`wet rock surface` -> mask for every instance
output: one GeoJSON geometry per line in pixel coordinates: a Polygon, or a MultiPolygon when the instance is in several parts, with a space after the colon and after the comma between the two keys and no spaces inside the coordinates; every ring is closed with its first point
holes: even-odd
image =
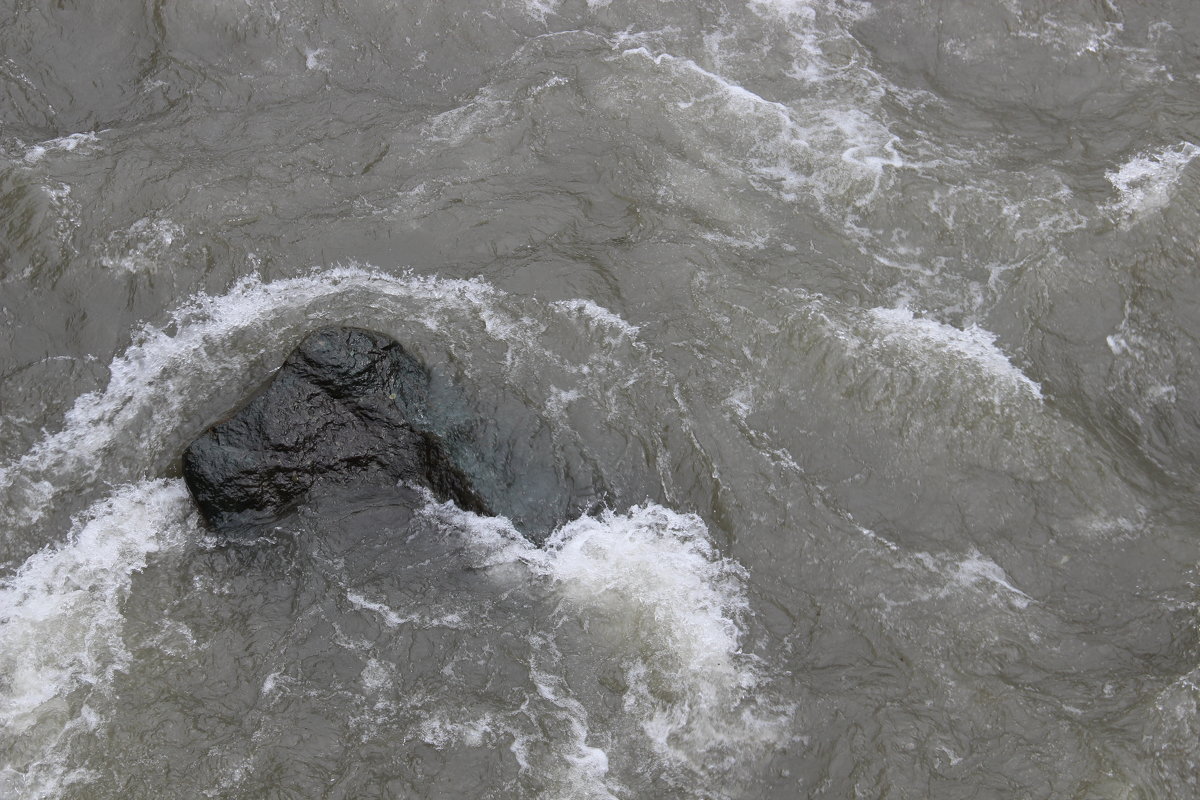
{"type": "Polygon", "coordinates": [[[330,327],[310,333],[290,355],[269,383],[227,419],[214,425],[189,445],[183,456],[184,479],[203,516],[216,531],[229,538],[246,538],[281,519],[311,496],[339,493],[388,492],[400,484],[428,489],[441,501],[451,500],[464,509],[480,513],[492,513],[438,436],[418,426],[428,398],[429,376],[423,364],[387,335],[351,327],[330,327]]]}

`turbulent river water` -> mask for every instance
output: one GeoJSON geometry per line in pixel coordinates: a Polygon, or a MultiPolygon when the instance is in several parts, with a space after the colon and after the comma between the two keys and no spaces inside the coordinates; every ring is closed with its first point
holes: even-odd
{"type": "Polygon", "coordinates": [[[2,0],[0,13],[0,798],[1183,798],[1200,796],[1200,639],[1197,635],[1200,447],[1200,6],[1192,0],[935,2],[560,0],[65,0],[55,4],[2,0]],[[428,364],[443,400],[430,423],[477,445],[469,470],[501,517],[484,518],[429,500],[401,538],[388,502],[304,512],[263,542],[225,547],[203,527],[179,476],[181,449],[264,381],[305,333],[324,323],[361,325],[393,335],[428,364]]]}

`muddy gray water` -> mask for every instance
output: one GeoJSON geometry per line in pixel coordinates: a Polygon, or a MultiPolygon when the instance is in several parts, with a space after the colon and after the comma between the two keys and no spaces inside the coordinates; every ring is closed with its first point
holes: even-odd
{"type": "Polygon", "coordinates": [[[1197,622],[1200,276],[1200,8],[1190,2],[602,2],[319,2],[313,0],[32,4],[7,0],[0,20],[0,797],[543,798],[1179,798],[1197,796],[1200,664],[1197,622]],[[364,325],[393,335],[429,364],[443,402],[433,423],[482,443],[470,469],[504,519],[484,519],[407,494],[300,509],[268,542],[224,549],[201,526],[177,475],[181,448],[261,382],[306,331],[325,323],[364,325]]]}

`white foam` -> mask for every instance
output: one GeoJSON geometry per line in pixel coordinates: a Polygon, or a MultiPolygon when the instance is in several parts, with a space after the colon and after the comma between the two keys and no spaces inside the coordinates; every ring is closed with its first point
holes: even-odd
{"type": "Polygon", "coordinates": [[[541,564],[546,557],[545,553],[537,548],[517,530],[510,520],[502,516],[481,516],[461,509],[450,502],[438,503],[427,490],[423,490],[427,501],[421,512],[446,526],[469,533],[471,547],[467,554],[471,568],[480,569],[512,564],[541,564]]]}
{"type": "Polygon", "coordinates": [[[751,0],[750,6],[761,12],[767,12],[784,19],[793,19],[810,23],[815,22],[816,14],[815,3],[811,0],[751,0]]]}
{"type": "MultiPolygon", "coordinates": [[[[401,614],[385,603],[373,601],[354,591],[347,591],[346,598],[353,607],[377,614],[388,628],[393,628],[413,624],[426,628],[438,627],[455,629],[464,627],[464,620],[461,614],[454,611],[430,615],[418,613],[401,614]]],[[[356,643],[347,640],[347,646],[357,647],[356,643]]],[[[368,649],[370,645],[367,640],[362,641],[368,649]]]]}
{"type": "Polygon", "coordinates": [[[735,562],[721,558],[709,540],[706,527],[696,515],[680,514],[656,505],[633,508],[622,516],[608,511],[599,519],[585,517],[563,526],[548,540],[546,570],[570,603],[585,613],[600,611],[621,621],[622,634],[648,648],[626,677],[631,687],[625,698],[626,708],[640,718],[643,731],[658,752],[676,762],[700,769],[708,754],[733,745],[750,751],[772,739],[779,731],[728,716],[731,708],[759,682],[753,666],[741,653],[738,620],[748,609],[742,587],[744,572],[735,562]],[[661,686],[669,686],[678,699],[669,702],[661,696],[661,686]]]}
{"type": "MultiPolygon", "coordinates": [[[[240,280],[222,295],[196,294],[174,310],[165,326],[146,325],[134,334],[132,344],[109,363],[109,379],[104,389],[78,396],[58,431],[46,433],[20,457],[0,465],[0,536],[15,546],[20,536],[66,500],[88,502],[101,487],[137,480],[168,452],[181,448],[192,434],[179,422],[231,392],[251,389],[313,323],[361,324],[391,332],[393,323],[423,326],[459,356],[466,368],[513,371],[550,366],[559,382],[570,375],[599,392],[615,363],[635,353],[612,351],[616,347],[641,349],[633,338],[637,329],[599,306],[582,300],[528,309],[535,302],[507,295],[482,279],[463,280],[381,272],[354,263],[269,282],[251,276],[240,280]],[[547,338],[547,310],[566,320],[580,319],[576,334],[591,340],[582,362],[575,351],[561,357],[554,348],[564,337],[547,338]],[[125,446],[136,439],[138,448],[125,446]]],[[[544,371],[511,376],[529,387],[544,371]]]]}
{"type": "MultiPolygon", "coordinates": [[[[881,556],[884,562],[922,575],[904,587],[895,589],[895,596],[882,594],[878,596],[886,608],[929,602],[963,594],[965,590],[984,597],[992,607],[1001,606],[1023,612],[1036,600],[1018,587],[998,563],[973,548],[964,555],[960,553],[932,553],[921,551],[909,551],[887,538],[850,520],[856,530],[885,553],[881,556]]],[[[975,607],[972,618],[978,617],[979,608],[975,607]]],[[[938,614],[945,609],[938,606],[938,614]]]]}
{"type": "Polygon", "coordinates": [[[1138,154],[1115,170],[1106,172],[1106,176],[1120,196],[1109,207],[1123,217],[1137,217],[1163,208],[1169,203],[1175,188],[1184,170],[1200,153],[1200,147],[1190,142],[1182,142],[1176,145],[1138,154]]]}
{"type": "MultiPolygon", "coordinates": [[[[905,166],[897,147],[899,140],[884,125],[860,109],[838,103],[835,97],[803,108],[793,108],[758,93],[687,58],[653,51],[644,44],[621,51],[624,57],[640,57],[671,73],[672,84],[660,94],[664,110],[682,118],[679,133],[692,138],[704,131],[704,140],[698,142],[710,164],[726,166],[747,176],[756,188],[767,191],[790,203],[811,196],[826,213],[848,201],[857,206],[865,205],[879,192],[885,169],[905,166]],[[827,202],[836,195],[838,202],[827,202]]],[[[824,67],[813,67],[824,76],[824,67]]]]}
{"type": "Polygon", "coordinates": [[[728,407],[740,418],[744,421],[754,411],[755,401],[753,387],[748,384],[743,384],[735,389],[726,399],[724,404],[728,407]]]}
{"type": "Polygon", "coordinates": [[[1002,589],[1007,593],[1009,602],[1016,608],[1025,609],[1033,599],[1013,585],[1005,571],[992,560],[983,556],[977,551],[973,551],[956,565],[953,575],[954,581],[964,586],[974,586],[980,583],[988,583],[1002,589]]]}
{"type": "MultiPolygon", "coordinates": [[[[760,251],[766,248],[770,242],[770,237],[764,234],[755,233],[746,238],[741,238],[713,231],[700,232],[701,238],[714,243],[752,251],[760,251]]],[[[792,246],[785,243],[780,246],[786,249],[792,246]]]]}
{"type": "MultiPolygon", "coordinates": [[[[476,564],[519,563],[552,582],[569,612],[614,629],[610,647],[629,649],[625,708],[650,745],[673,765],[697,772],[729,768],[729,753],[758,753],[783,737],[785,710],[755,707],[745,713],[733,713],[740,703],[753,703],[760,680],[753,659],[741,652],[739,620],[749,611],[743,588],[744,569],[718,553],[701,518],[653,504],[635,507],[623,514],[608,511],[598,518],[584,516],[557,529],[541,550],[523,539],[507,520],[479,517],[446,504],[429,503],[425,511],[469,533],[476,564]]],[[[574,707],[550,668],[539,668],[539,689],[586,728],[586,714],[574,707]]],[[[599,770],[600,756],[589,749],[584,731],[575,736],[580,769],[599,770]]],[[[549,653],[552,642],[542,642],[534,650],[549,653]]]]}
{"type": "Polygon", "coordinates": [[[271,672],[264,680],[260,688],[260,696],[267,697],[274,693],[278,687],[280,680],[285,676],[280,672],[271,672]]]}
{"type": "MultiPolygon", "coordinates": [[[[530,676],[539,702],[528,701],[514,714],[527,717],[538,731],[550,723],[554,733],[551,761],[544,760],[542,743],[522,725],[513,725],[513,720],[485,715],[478,719],[452,720],[442,714],[429,715],[420,723],[418,736],[426,743],[441,748],[454,744],[477,747],[490,743],[498,733],[514,737],[509,747],[522,771],[536,771],[546,797],[576,800],[610,800],[623,795],[609,775],[608,753],[590,742],[589,715],[582,703],[574,697],[562,676],[561,655],[552,636],[547,633],[530,634],[530,676]]],[[[512,567],[520,571],[514,576],[518,582],[548,576],[556,555],[532,544],[505,517],[487,517],[464,511],[451,503],[438,503],[428,491],[423,491],[426,502],[420,513],[467,537],[466,562],[472,570],[490,569],[494,575],[512,567]]],[[[355,603],[379,612],[382,605],[359,601],[355,603]]]]}
{"type": "Polygon", "coordinates": [[[392,685],[394,681],[394,668],[392,664],[371,657],[360,674],[360,680],[367,691],[373,693],[380,693],[392,685]]]}
{"type": "Polygon", "coordinates": [[[925,317],[916,317],[908,308],[872,308],[869,315],[882,333],[883,344],[895,344],[925,352],[942,353],[971,364],[996,381],[1020,393],[1040,401],[1044,398],[1040,385],[1027,376],[1009,360],[1008,356],[997,346],[995,334],[975,325],[961,329],[925,317]]]}
{"type": "MultiPolygon", "coordinates": [[[[453,324],[446,335],[456,339],[466,328],[470,349],[491,339],[536,351],[539,365],[547,358],[541,327],[508,306],[516,301],[484,282],[393,275],[348,265],[269,283],[247,277],[221,296],[197,295],[177,309],[166,326],[142,328],[126,352],[112,360],[106,389],[79,397],[59,432],[48,434],[22,457],[0,469],[5,519],[31,525],[41,510],[63,498],[136,476],[171,437],[179,437],[179,420],[194,409],[200,393],[248,379],[247,366],[290,345],[315,320],[339,320],[366,307],[378,318],[399,317],[437,330],[453,324]],[[136,436],[139,450],[124,446],[136,436]]],[[[431,504],[432,512],[453,525],[470,531],[474,565],[554,585],[575,614],[608,613],[627,618],[655,654],[644,671],[682,686],[679,703],[664,710],[652,686],[633,682],[631,713],[667,752],[693,753],[699,764],[708,748],[732,741],[760,744],[764,736],[728,712],[756,681],[753,664],[739,652],[737,616],[745,610],[738,566],[719,557],[698,518],[651,506],[597,520],[585,518],[558,530],[548,550],[534,547],[503,518],[481,518],[446,505],[431,504]],[[615,583],[606,589],[592,584],[596,574],[610,575],[615,583]]],[[[8,640],[63,627],[65,610],[54,605],[65,585],[90,604],[92,617],[73,613],[66,621],[87,620],[87,627],[65,627],[71,639],[65,644],[29,642],[48,649],[31,651],[5,646],[2,657],[16,677],[5,714],[25,727],[63,705],[70,686],[83,684],[126,658],[108,631],[120,631],[119,599],[145,558],[180,530],[185,494],[179,482],[155,482],[124,490],[94,505],[66,543],[32,558],[14,580],[2,608],[16,607],[21,613],[6,618],[8,640]],[[106,575],[101,587],[76,586],[65,576],[106,575]],[[28,594],[36,576],[45,574],[41,595],[28,594]],[[44,620],[33,612],[49,603],[44,620]]],[[[584,320],[586,331],[617,331],[624,342],[635,328],[594,303],[573,300],[555,311],[584,320]]],[[[585,734],[577,747],[562,751],[570,772],[583,782],[601,774],[607,758],[585,734]]],[[[395,610],[364,592],[347,599],[392,627],[411,622],[405,609],[395,610]]],[[[607,365],[613,354],[601,347],[579,374],[607,365]]],[[[263,680],[263,695],[278,693],[282,676],[263,680]]],[[[421,623],[460,627],[463,621],[450,615],[421,623]]],[[[569,694],[555,695],[569,706],[569,694]]]]}
{"type": "Polygon", "coordinates": [[[580,315],[591,322],[632,340],[637,338],[640,327],[629,323],[620,316],[590,300],[584,299],[573,299],[571,300],[557,301],[551,304],[554,308],[580,315]]]}
{"type": "Polygon", "coordinates": [[[739,583],[744,571],[734,562],[719,558],[707,535],[707,528],[697,515],[680,514],[656,505],[634,508],[622,516],[608,510],[601,518],[582,517],[558,529],[547,543],[547,572],[562,588],[567,597],[584,605],[615,604],[649,613],[641,622],[652,622],[656,636],[689,666],[709,675],[729,673],[738,683],[752,679],[732,665],[733,655],[739,651],[736,617],[747,610],[739,583]]]}
{"type": "Polygon", "coordinates": [[[330,67],[327,61],[327,51],[323,48],[311,48],[305,50],[305,59],[306,69],[326,72],[330,72],[330,67]]]}
{"type": "Polygon", "coordinates": [[[389,627],[397,627],[413,620],[413,616],[401,616],[385,604],[371,601],[354,592],[348,592],[346,596],[348,601],[355,607],[364,610],[372,611],[381,616],[385,624],[389,627]]]}
{"type": "Polygon", "coordinates": [[[530,14],[535,17],[544,22],[547,16],[557,13],[558,9],[561,4],[562,0],[526,0],[526,7],[530,14]]]}
{"type": "Polygon", "coordinates": [[[1076,56],[1095,55],[1111,49],[1125,49],[1117,47],[1117,38],[1124,30],[1123,23],[1114,21],[1096,22],[1068,12],[1064,17],[1055,16],[1052,9],[1051,13],[1044,13],[1036,17],[1036,23],[1027,27],[1014,20],[1012,35],[1035,40],[1052,48],[1069,52],[1076,56]]]}
{"type": "Polygon", "coordinates": [[[484,281],[429,278],[409,274],[395,276],[352,265],[317,271],[302,277],[265,282],[253,277],[240,280],[224,295],[197,294],[172,313],[170,323],[163,328],[147,325],[137,332],[129,348],[109,364],[110,378],[105,390],[81,395],[65,416],[62,430],[45,436],[16,461],[0,466],[0,518],[9,536],[14,528],[35,523],[69,485],[75,492],[96,482],[121,483],[134,479],[144,468],[142,463],[117,449],[135,433],[143,452],[157,452],[168,437],[176,435],[180,418],[196,404],[197,394],[244,379],[248,363],[293,341],[294,325],[314,320],[342,321],[368,298],[371,306],[391,300],[420,312],[425,326],[436,329],[441,313],[467,313],[481,321],[486,331],[500,339],[519,336],[518,323],[492,311],[491,302],[499,293],[484,281]],[[253,341],[248,347],[230,348],[228,342],[251,333],[253,341]]]}
{"type": "Polygon", "coordinates": [[[99,140],[96,132],[86,132],[78,133],[45,141],[29,148],[24,155],[24,161],[29,164],[35,164],[42,160],[49,151],[72,152],[82,145],[96,144],[99,140]]]}
{"type": "MultiPolygon", "coordinates": [[[[8,782],[19,781],[25,797],[54,796],[64,782],[83,778],[63,771],[61,739],[73,729],[94,727],[100,720],[85,704],[72,711],[68,698],[77,690],[106,692],[114,673],[126,666],[130,657],[123,643],[121,606],[129,591],[133,574],[144,567],[151,553],[182,547],[191,523],[191,506],[181,480],[160,480],[124,487],[91,507],[78,518],[65,542],[42,550],[26,560],[14,575],[0,584],[0,741],[26,737],[19,752],[36,754],[26,763],[6,762],[0,769],[8,782]],[[29,736],[41,744],[41,750],[30,746],[29,736]]],[[[0,752],[13,753],[11,743],[0,752]]]]}
{"type": "Polygon", "coordinates": [[[1200,665],[1179,676],[1155,696],[1146,743],[1157,748],[1162,752],[1184,748],[1191,769],[1187,772],[1189,785],[1195,786],[1195,776],[1200,773],[1200,758],[1196,756],[1195,743],[1200,736],[1200,665]]]}
{"type": "Polygon", "coordinates": [[[431,715],[422,720],[418,727],[418,735],[426,744],[440,749],[452,744],[459,744],[470,747],[482,747],[493,732],[494,722],[490,715],[485,715],[479,719],[469,719],[462,721],[453,721],[442,715],[431,715]]]}
{"type": "Polygon", "coordinates": [[[183,233],[183,228],[166,217],[153,218],[147,217],[137,221],[125,231],[118,231],[109,236],[109,248],[117,254],[104,256],[99,260],[103,266],[132,273],[153,272],[160,266],[170,247],[183,233]]]}
{"type": "Polygon", "coordinates": [[[507,111],[509,103],[499,98],[486,86],[468,103],[441,113],[431,118],[423,127],[423,136],[429,140],[453,146],[458,146],[506,123],[510,119],[507,111]]]}
{"type": "Polygon", "coordinates": [[[568,414],[568,407],[583,397],[582,393],[576,390],[564,390],[552,385],[550,389],[544,405],[545,414],[549,419],[557,421],[561,424],[570,425],[570,420],[568,414]]]}

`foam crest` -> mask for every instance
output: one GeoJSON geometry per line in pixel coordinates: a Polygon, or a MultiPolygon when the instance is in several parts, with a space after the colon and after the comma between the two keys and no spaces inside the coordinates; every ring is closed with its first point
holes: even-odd
{"type": "Polygon", "coordinates": [[[5,741],[6,762],[0,769],[0,787],[20,787],[23,797],[52,796],[63,780],[70,779],[59,762],[67,758],[61,743],[74,728],[94,728],[100,720],[88,704],[92,692],[106,690],[114,673],[125,668],[130,658],[122,640],[122,603],[128,594],[133,574],[144,567],[150,554],[180,548],[188,532],[191,506],[181,480],[161,480],[127,486],[95,504],[79,517],[65,542],[36,553],[0,586],[0,741],[5,741]]]}
{"type": "Polygon", "coordinates": [[[581,517],[557,530],[548,542],[547,572],[574,603],[630,612],[629,622],[648,638],[663,642],[682,667],[698,675],[722,675],[737,683],[754,681],[735,664],[739,635],[736,618],[748,609],[739,584],[744,572],[736,563],[720,558],[707,537],[706,525],[695,515],[680,514],[653,504],[632,509],[624,516],[608,511],[601,518],[581,517]]]}
{"type": "MultiPolygon", "coordinates": [[[[750,609],[744,593],[745,570],[735,562],[720,556],[699,516],[679,513],[653,503],[634,507],[624,514],[608,510],[599,517],[584,516],[558,528],[540,549],[527,542],[506,519],[482,517],[431,501],[423,511],[468,536],[474,567],[519,566],[548,581],[562,601],[558,613],[581,617],[597,644],[618,652],[627,686],[623,699],[627,721],[666,764],[687,774],[736,770],[739,759],[772,746],[784,738],[788,709],[768,708],[760,698],[761,680],[754,659],[741,651],[741,622],[750,609]]],[[[601,775],[609,757],[588,743],[586,710],[570,695],[552,636],[532,647],[545,662],[532,665],[539,693],[562,711],[572,732],[571,756],[577,763],[568,771],[581,780],[601,775]]]]}
{"type": "Polygon", "coordinates": [[[1138,154],[1115,170],[1106,172],[1106,177],[1120,195],[1109,207],[1119,215],[1128,218],[1136,217],[1162,209],[1168,204],[1185,169],[1200,153],[1200,147],[1190,142],[1183,142],[1176,145],[1138,154]]]}
{"type": "Polygon", "coordinates": [[[641,328],[628,322],[617,314],[587,299],[571,299],[573,300],[558,301],[551,304],[555,308],[565,312],[573,312],[596,325],[613,331],[616,335],[625,337],[631,340],[635,340],[641,328]]]}
{"type": "Polygon", "coordinates": [[[590,616],[599,614],[615,627],[619,641],[638,643],[638,651],[626,673],[625,709],[634,715],[652,746],[677,766],[697,770],[730,767],[720,759],[729,750],[749,750],[769,744],[779,733],[772,723],[737,714],[736,709],[759,680],[751,661],[741,652],[738,620],[749,610],[742,588],[744,570],[736,563],[720,557],[709,540],[706,527],[698,517],[650,504],[619,515],[609,511],[599,519],[584,517],[561,528],[549,539],[546,571],[571,605],[590,616]]]}
{"type": "Polygon", "coordinates": [[[894,344],[924,352],[943,353],[961,362],[965,361],[993,380],[1015,392],[1040,401],[1043,397],[1040,385],[1027,376],[1009,360],[1008,356],[996,345],[996,335],[976,325],[961,329],[927,318],[914,316],[907,308],[875,308],[870,310],[871,318],[881,334],[883,344],[894,344]]]}
{"type": "Polygon", "coordinates": [[[449,526],[470,532],[473,568],[487,568],[509,563],[523,563],[554,582],[570,602],[579,607],[617,613],[633,630],[635,636],[661,642],[680,668],[701,675],[728,677],[734,685],[750,687],[756,683],[752,672],[738,663],[740,631],[736,620],[749,609],[740,587],[745,571],[735,562],[721,558],[708,538],[706,526],[696,514],[680,514],[656,504],[632,507],[625,515],[606,510],[600,518],[583,516],[556,529],[542,550],[531,544],[505,517],[484,517],[459,509],[451,503],[437,503],[430,498],[422,512],[449,526]]]}
{"type": "Polygon", "coordinates": [[[482,516],[462,509],[450,502],[438,503],[427,489],[420,488],[427,503],[420,512],[449,528],[467,532],[471,547],[467,555],[472,569],[483,569],[510,564],[532,564],[544,567],[547,556],[545,552],[535,546],[517,530],[510,520],[502,516],[482,516]]]}
{"type": "Polygon", "coordinates": [[[50,151],[65,152],[73,152],[82,145],[93,145],[99,141],[95,132],[84,132],[56,138],[42,142],[29,148],[24,155],[24,161],[28,164],[36,164],[44,158],[50,151]]]}

